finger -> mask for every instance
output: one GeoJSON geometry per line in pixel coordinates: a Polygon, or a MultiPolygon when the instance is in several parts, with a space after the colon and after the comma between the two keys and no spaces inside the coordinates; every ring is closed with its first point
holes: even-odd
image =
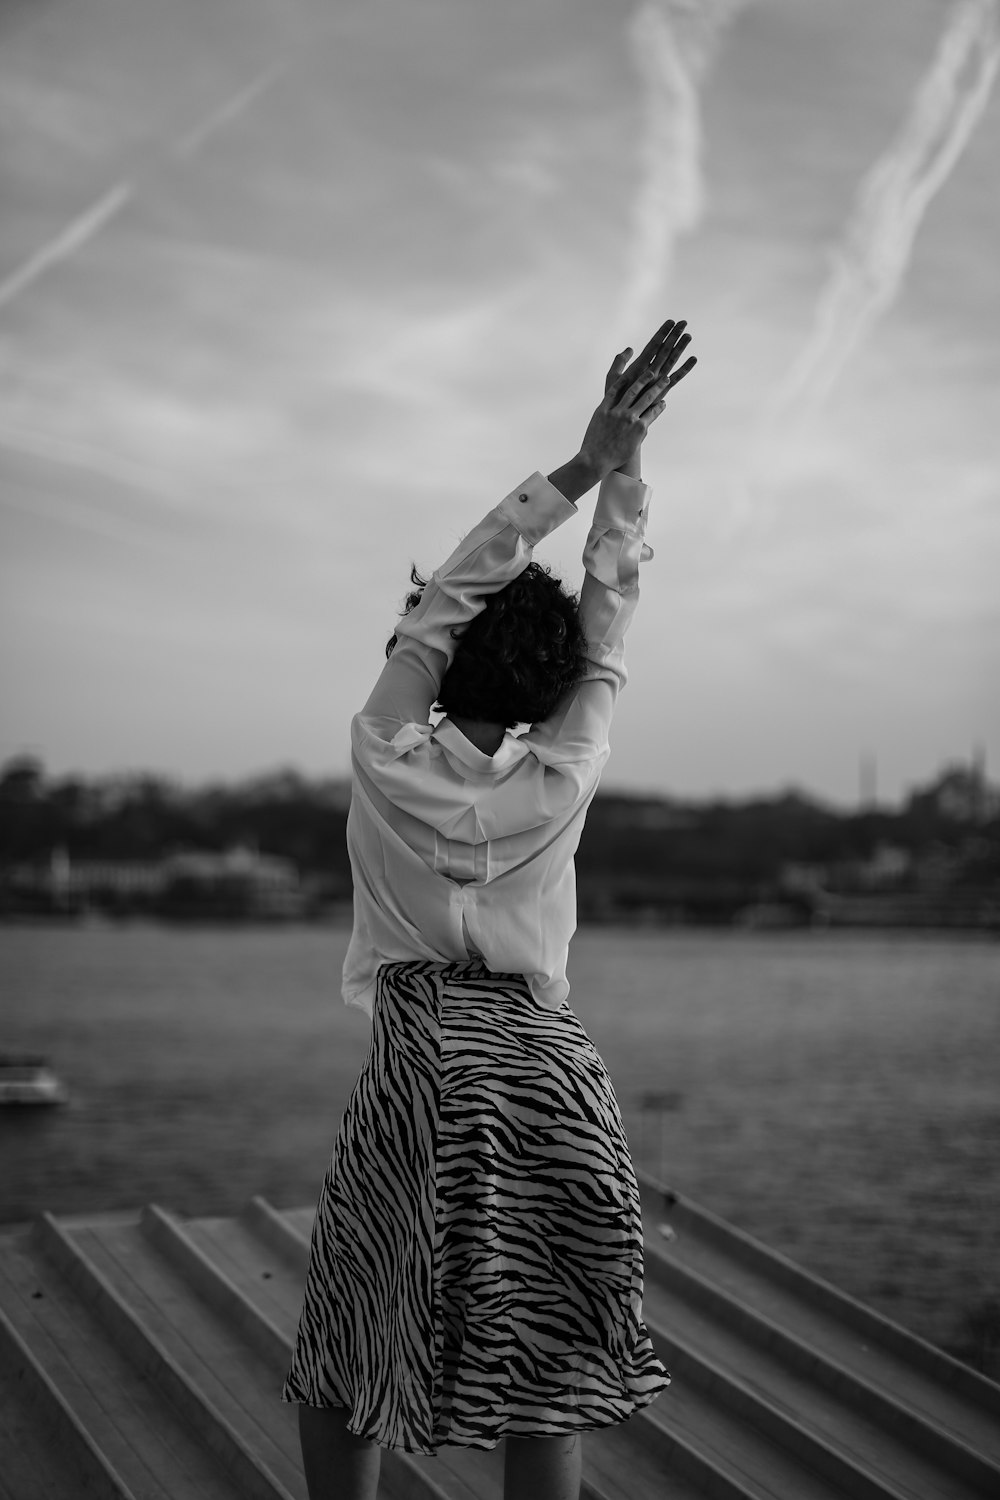
{"type": "Polygon", "coordinates": [[[697,364],[697,357],[691,356],[679,370],[672,373],[670,377],[671,388],[675,387],[678,382],[697,364]]]}
{"type": "Polygon", "coordinates": [[[671,376],[663,375],[647,387],[636,399],[632,406],[632,412],[646,420],[650,419],[651,413],[655,407],[665,402],[665,396],[671,385],[671,376]]]}
{"type": "MultiPolygon", "coordinates": [[[[615,407],[621,401],[631,384],[636,378],[636,373],[639,368],[639,360],[633,360],[630,365],[615,375],[610,375],[604,390],[604,401],[608,407],[615,407]]],[[[640,380],[645,381],[652,380],[652,375],[648,368],[640,373],[640,380]]]]}
{"type": "Polygon", "coordinates": [[[654,368],[646,367],[630,380],[631,370],[625,372],[615,399],[612,404],[632,410],[640,410],[665,389],[666,375],[658,372],[654,368]]]}
{"type": "Polygon", "coordinates": [[[686,333],[687,321],[668,319],[657,331],[638,358],[613,379],[611,375],[606,383],[606,394],[613,405],[622,401],[630,405],[639,394],[665,370],[669,370],[690,342],[691,335],[686,333]]]}
{"type": "Polygon", "coordinates": [[[632,411],[646,420],[651,420],[654,408],[665,406],[665,396],[698,362],[696,356],[691,356],[680,370],[674,373],[662,372],[656,380],[646,386],[644,390],[637,393],[631,404],[632,411]]]}
{"type": "Polygon", "coordinates": [[[606,378],[606,391],[609,391],[623,370],[633,352],[630,346],[614,357],[606,378]]]}
{"type": "Polygon", "coordinates": [[[677,384],[697,363],[697,357],[691,356],[678,371],[670,372],[664,371],[662,377],[666,384],[666,390],[672,390],[677,384]]]}
{"type": "Polygon", "coordinates": [[[667,319],[648,342],[636,362],[637,365],[650,363],[656,356],[665,340],[668,339],[675,326],[675,320],[667,319]]]}
{"type": "Polygon", "coordinates": [[[691,336],[686,330],[686,323],[682,321],[676,325],[670,337],[665,343],[660,352],[656,365],[658,371],[669,371],[691,341],[691,336]]]}
{"type": "Polygon", "coordinates": [[[687,320],[666,320],[641,355],[622,374],[613,393],[610,383],[606,388],[614,403],[622,401],[629,405],[650,384],[662,374],[669,371],[691,341],[691,335],[686,332],[687,320]],[[653,351],[650,359],[644,358],[648,351],[653,351]],[[638,387],[631,391],[633,383],[638,387]]]}
{"type": "MultiPolygon", "coordinates": [[[[624,377],[623,387],[641,371],[648,370],[656,365],[664,343],[669,337],[675,326],[674,320],[668,319],[663,323],[628,369],[621,372],[624,377]]],[[[633,352],[630,348],[628,352],[629,357],[633,352]]],[[[607,389],[611,389],[610,382],[607,389]]]]}
{"type": "Polygon", "coordinates": [[[640,371],[649,370],[656,371],[664,358],[664,351],[669,348],[673,339],[678,335],[680,330],[674,320],[667,320],[647,344],[638,358],[633,361],[630,371],[634,378],[640,371]]]}

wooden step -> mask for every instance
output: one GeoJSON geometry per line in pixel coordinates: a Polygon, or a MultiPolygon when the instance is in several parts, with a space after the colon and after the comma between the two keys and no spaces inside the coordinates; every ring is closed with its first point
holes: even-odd
{"type": "MultiPolygon", "coordinates": [[[[594,1486],[621,1485],[621,1476],[653,1467],[663,1481],[668,1478],[672,1489],[694,1487],[694,1493],[724,1493],[746,1497],[770,1493],[755,1485],[754,1475],[774,1479],[777,1470],[786,1470],[785,1479],[803,1499],[828,1500],[843,1493],[784,1451],[780,1440],[771,1446],[754,1435],[742,1441],[742,1448],[753,1448],[756,1460],[751,1473],[746,1472],[747,1452],[743,1452],[744,1467],[728,1465],[718,1455],[720,1427],[727,1419],[716,1402],[706,1417],[695,1389],[681,1389],[679,1411],[674,1398],[676,1386],[655,1404],[615,1430],[618,1435],[613,1458],[603,1462],[601,1456],[609,1446],[603,1432],[586,1433],[584,1447],[586,1468],[594,1486]],[[661,1431],[656,1413],[669,1407],[669,1432],[661,1431]],[[690,1412],[699,1410],[699,1419],[692,1424],[690,1412]]],[[[302,1215],[284,1218],[261,1199],[254,1200],[245,1216],[245,1223],[304,1277],[308,1251],[308,1224],[302,1215]]],[[[219,1221],[207,1231],[212,1234],[228,1235],[225,1221],[219,1221]]],[[[878,1500],[898,1500],[890,1490],[882,1490],[878,1500]]],[[[853,1467],[846,1465],[852,1484],[856,1476],[853,1467]]]]}
{"type": "Polygon", "coordinates": [[[248,1500],[295,1500],[301,1486],[299,1467],[260,1422],[266,1411],[257,1394],[273,1372],[251,1343],[242,1338],[240,1329],[208,1312],[135,1224],[102,1226],[64,1225],[46,1214],[36,1227],[35,1238],[81,1299],[91,1307],[111,1339],[143,1379],[158,1388],[182,1415],[187,1425],[239,1483],[248,1500]]]}
{"type": "Polygon", "coordinates": [[[73,1292],[33,1242],[13,1243],[7,1239],[0,1257],[0,1300],[11,1324],[31,1352],[34,1368],[26,1371],[26,1378],[38,1380],[37,1371],[42,1371],[55,1401],[71,1411],[74,1423],[86,1433],[87,1444],[76,1444],[68,1457],[89,1479],[104,1468],[106,1492],[138,1500],[237,1500],[244,1492],[216,1456],[199,1441],[159,1387],[147,1379],[115,1345],[102,1319],[103,1309],[93,1308],[73,1292]]]}
{"type": "MultiPolygon", "coordinates": [[[[679,1500],[692,1500],[708,1492],[694,1480],[714,1477],[696,1453],[687,1451],[681,1442],[662,1443],[656,1433],[645,1432],[637,1416],[628,1423],[604,1430],[587,1432],[584,1440],[585,1470],[583,1478],[584,1500],[603,1500],[623,1494],[635,1495],[656,1494],[659,1484],[669,1479],[671,1496],[679,1500]],[[656,1476],[659,1483],[647,1489],[641,1488],[640,1478],[656,1476]]],[[[253,1198],[242,1215],[242,1224],[252,1237],[271,1250],[294,1275],[293,1309],[296,1320],[301,1302],[301,1289],[308,1263],[309,1241],[314,1216],[313,1209],[299,1209],[281,1212],[259,1196],[253,1198]]],[[[482,1498],[502,1496],[502,1443],[491,1470],[475,1450],[444,1450],[442,1462],[465,1473],[482,1498]]],[[[224,1233],[222,1221],[207,1230],[210,1235],[224,1233]]]]}
{"type": "Polygon", "coordinates": [[[122,1500],[132,1493],[110,1464],[43,1367],[35,1350],[21,1336],[0,1306],[0,1497],[4,1500],[51,1500],[55,1496],[83,1493],[93,1500],[122,1500]]]}
{"type": "Polygon", "coordinates": [[[1000,1462],[1000,1386],[749,1235],[639,1172],[646,1243],[678,1265],[687,1266],[800,1338],[822,1349],[869,1384],[904,1393],[906,1404],[972,1448],[1000,1462]],[[659,1226],[666,1224],[674,1238],[664,1239],[659,1226]]]}
{"type": "MultiPolygon", "coordinates": [[[[268,1427],[280,1423],[279,1434],[294,1427],[294,1456],[298,1464],[297,1419],[292,1405],[280,1403],[280,1391],[292,1354],[292,1346],[301,1303],[301,1277],[295,1278],[272,1257],[270,1265],[259,1260],[259,1247],[249,1243],[236,1222],[210,1219],[181,1221],[153,1205],[142,1211],[142,1229],[195,1296],[235,1329],[262,1358],[268,1371],[257,1420],[268,1427]],[[236,1247],[243,1243],[248,1259],[242,1259],[236,1247]],[[273,1319],[275,1312],[286,1324],[281,1329],[273,1319]],[[230,1245],[223,1257],[227,1231],[230,1245]]],[[[407,1500],[474,1500],[475,1494],[457,1472],[433,1458],[387,1450],[383,1451],[381,1487],[387,1497],[405,1496],[407,1500]]]]}
{"type": "MultiPolygon", "coordinates": [[[[665,1330],[676,1330],[689,1350],[697,1349],[731,1377],[765,1386],[771,1403],[794,1409],[810,1433],[848,1449],[861,1474],[916,1500],[971,1500],[972,1496],[1000,1494],[1000,1465],[996,1462],[997,1423],[983,1407],[979,1386],[991,1386],[977,1377],[974,1400],[961,1395],[946,1355],[942,1379],[922,1350],[915,1370],[903,1359],[905,1332],[890,1325],[890,1347],[878,1342],[885,1320],[872,1313],[871,1342],[860,1332],[861,1315],[872,1311],[856,1305],[847,1328],[834,1317],[836,1290],[821,1282],[814,1305],[813,1277],[780,1263],[773,1267],[765,1247],[754,1246],[748,1256],[743,1235],[727,1244],[716,1226],[713,1230],[711,1257],[697,1241],[697,1224],[688,1223],[666,1241],[654,1229],[672,1209],[669,1203],[655,1213],[647,1195],[643,1212],[647,1227],[646,1304],[665,1330]]],[[[726,1383],[715,1387],[724,1396],[726,1383]]]]}
{"type": "MultiPolygon", "coordinates": [[[[850,1494],[853,1500],[973,1500],[981,1493],[945,1471],[938,1474],[926,1461],[877,1425],[815,1388],[766,1352],[744,1343],[722,1323],[711,1325],[679,1300],[668,1304],[656,1294],[647,1298],[646,1321],[656,1349],[674,1376],[674,1390],[682,1398],[677,1412],[666,1413],[675,1424],[686,1411],[687,1398],[696,1394],[700,1421],[690,1432],[704,1454],[718,1454],[717,1430],[723,1416],[739,1431],[749,1429],[776,1445],[810,1471],[822,1477],[838,1493],[850,1494]],[[716,1355],[721,1344],[728,1355],[726,1364],[705,1355],[706,1347],[716,1355]],[[700,1320],[705,1332],[697,1337],[700,1320]]],[[[765,1468],[772,1473],[775,1466],[765,1458],[765,1468]]]]}
{"type": "MultiPolygon", "coordinates": [[[[225,1265],[232,1280],[242,1288],[250,1299],[257,1298],[268,1306],[277,1319],[283,1320],[293,1337],[299,1313],[308,1252],[308,1232],[299,1215],[297,1228],[263,1200],[257,1197],[239,1219],[202,1219],[186,1227],[194,1243],[218,1264],[225,1265]],[[282,1275],[274,1273],[277,1265],[297,1268],[282,1275]]],[[[438,1474],[442,1482],[462,1481],[481,1500],[502,1500],[504,1447],[502,1442],[492,1451],[446,1446],[437,1459],[415,1458],[415,1462],[429,1474],[438,1474]]],[[[595,1500],[605,1500],[606,1488],[595,1471],[585,1475],[585,1491],[595,1500]]],[[[643,1462],[641,1446],[634,1435],[631,1442],[637,1465],[643,1462]]],[[[585,1434],[585,1455],[603,1434],[585,1434]]]]}
{"type": "MultiPolygon", "coordinates": [[[[230,1500],[305,1500],[295,1405],[280,1402],[300,1309],[314,1211],[309,1206],[280,1210],[258,1196],[236,1217],[183,1218],[151,1204],[139,1212],[41,1219],[0,1232],[0,1500],[87,1496],[102,1500],[230,1500]]],[[[646,1244],[645,1319],[657,1349],[674,1378],[670,1389],[626,1423],[584,1434],[584,1500],[883,1500],[964,1500],[1000,1494],[1000,1388],[640,1173],[646,1244]]],[[[502,1500],[503,1441],[492,1450],[446,1448],[435,1458],[383,1450],[380,1500],[502,1500]]]]}
{"type": "MultiPolygon", "coordinates": [[[[684,1371],[668,1393],[625,1427],[636,1437],[650,1424],[665,1426],[674,1445],[669,1461],[660,1453],[661,1471],[668,1461],[672,1478],[689,1475],[704,1493],[772,1493],[776,1481],[796,1495],[816,1491],[848,1495],[854,1500],[965,1500],[997,1492],[991,1462],[927,1421],[792,1336],[783,1341],[782,1330],[744,1305],[733,1305],[719,1288],[701,1278],[700,1295],[670,1296],[659,1283],[676,1279],[669,1263],[664,1268],[655,1260],[677,1246],[647,1232],[646,1320],[668,1368],[684,1371]],[[722,1441],[723,1414],[737,1415],[744,1426],[735,1447],[722,1441]],[[724,1317],[712,1319],[699,1304],[705,1301],[724,1317]],[[889,1426],[870,1415],[872,1402],[889,1426]]],[[[312,1216],[307,1209],[280,1214],[258,1198],[248,1206],[246,1218],[287,1263],[305,1273],[312,1216]]],[[[659,1226],[675,1198],[649,1179],[644,1184],[646,1222],[659,1226]]],[[[766,1247],[759,1247],[765,1262],[753,1268],[757,1280],[769,1281],[766,1247]]],[[[933,1385],[932,1371],[921,1357],[921,1378],[933,1385]]],[[[788,1266],[780,1265],[777,1280],[788,1282],[788,1266]]],[[[811,1293],[813,1280],[793,1266],[811,1293]]],[[[600,1434],[587,1434],[590,1447],[600,1434]]],[[[759,1302],[760,1285],[750,1287],[759,1302]]],[[[949,1369],[946,1392],[954,1385],[949,1369]]],[[[837,1326],[828,1307],[827,1321],[837,1326]]]]}

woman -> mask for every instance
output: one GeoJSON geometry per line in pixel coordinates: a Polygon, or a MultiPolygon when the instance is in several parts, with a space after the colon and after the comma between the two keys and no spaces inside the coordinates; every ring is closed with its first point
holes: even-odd
{"type": "Polygon", "coordinates": [[[623,638],[636,605],[649,489],[640,479],[640,443],[695,358],[673,371],[690,339],[683,322],[666,321],[631,365],[629,348],[615,358],[577,456],[546,478],[536,472],[497,506],[408,600],[372,695],[352,725],[353,789],[347,836],[354,880],[354,928],[344,967],[343,997],[372,1015],[372,1045],[342,1121],[317,1205],[302,1312],[281,1400],[296,1403],[310,1500],[375,1500],[382,1446],[433,1454],[444,1444],[492,1448],[505,1437],[505,1500],[576,1500],[581,1485],[581,1432],[626,1420],[670,1383],[642,1321],[642,1230],[637,1186],[613,1086],[596,1049],[567,1002],[566,958],[576,919],[573,856],[609,750],[608,728],[624,677],[623,638]],[[579,602],[531,560],[534,544],[575,513],[577,499],[601,482],[579,602]],[[447,714],[435,727],[428,720],[435,703],[447,714]]]}

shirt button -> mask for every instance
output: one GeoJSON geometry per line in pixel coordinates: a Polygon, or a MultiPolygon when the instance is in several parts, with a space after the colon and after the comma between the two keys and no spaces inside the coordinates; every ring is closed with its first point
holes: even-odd
{"type": "Polygon", "coordinates": [[[526,503],[529,498],[528,493],[523,492],[518,495],[518,500],[522,503],[526,503]]]}

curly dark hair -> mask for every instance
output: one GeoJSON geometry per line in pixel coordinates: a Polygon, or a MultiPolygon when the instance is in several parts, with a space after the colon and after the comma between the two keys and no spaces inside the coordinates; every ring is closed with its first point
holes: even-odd
{"type": "MultiPolygon", "coordinates": [[[[498,592],[488,596],[485,607],[464,629],[451,632],[459,644],[443,678],[436,707],[447,714],[504,724],[506,728],[543,721],[553,713],[566,692],[582,678],[586,662],[586,637],[579,618],[579,599],[545,566],[531,561],[524,571],[498,592]]],[[[413,566],[410,575],[415,588],[407,595],[402,613],[407,614],[419,603],[427,582],[413,566]]],[[[387,659],[398,641],[395,633],[385,647],[387,659]]]]}

